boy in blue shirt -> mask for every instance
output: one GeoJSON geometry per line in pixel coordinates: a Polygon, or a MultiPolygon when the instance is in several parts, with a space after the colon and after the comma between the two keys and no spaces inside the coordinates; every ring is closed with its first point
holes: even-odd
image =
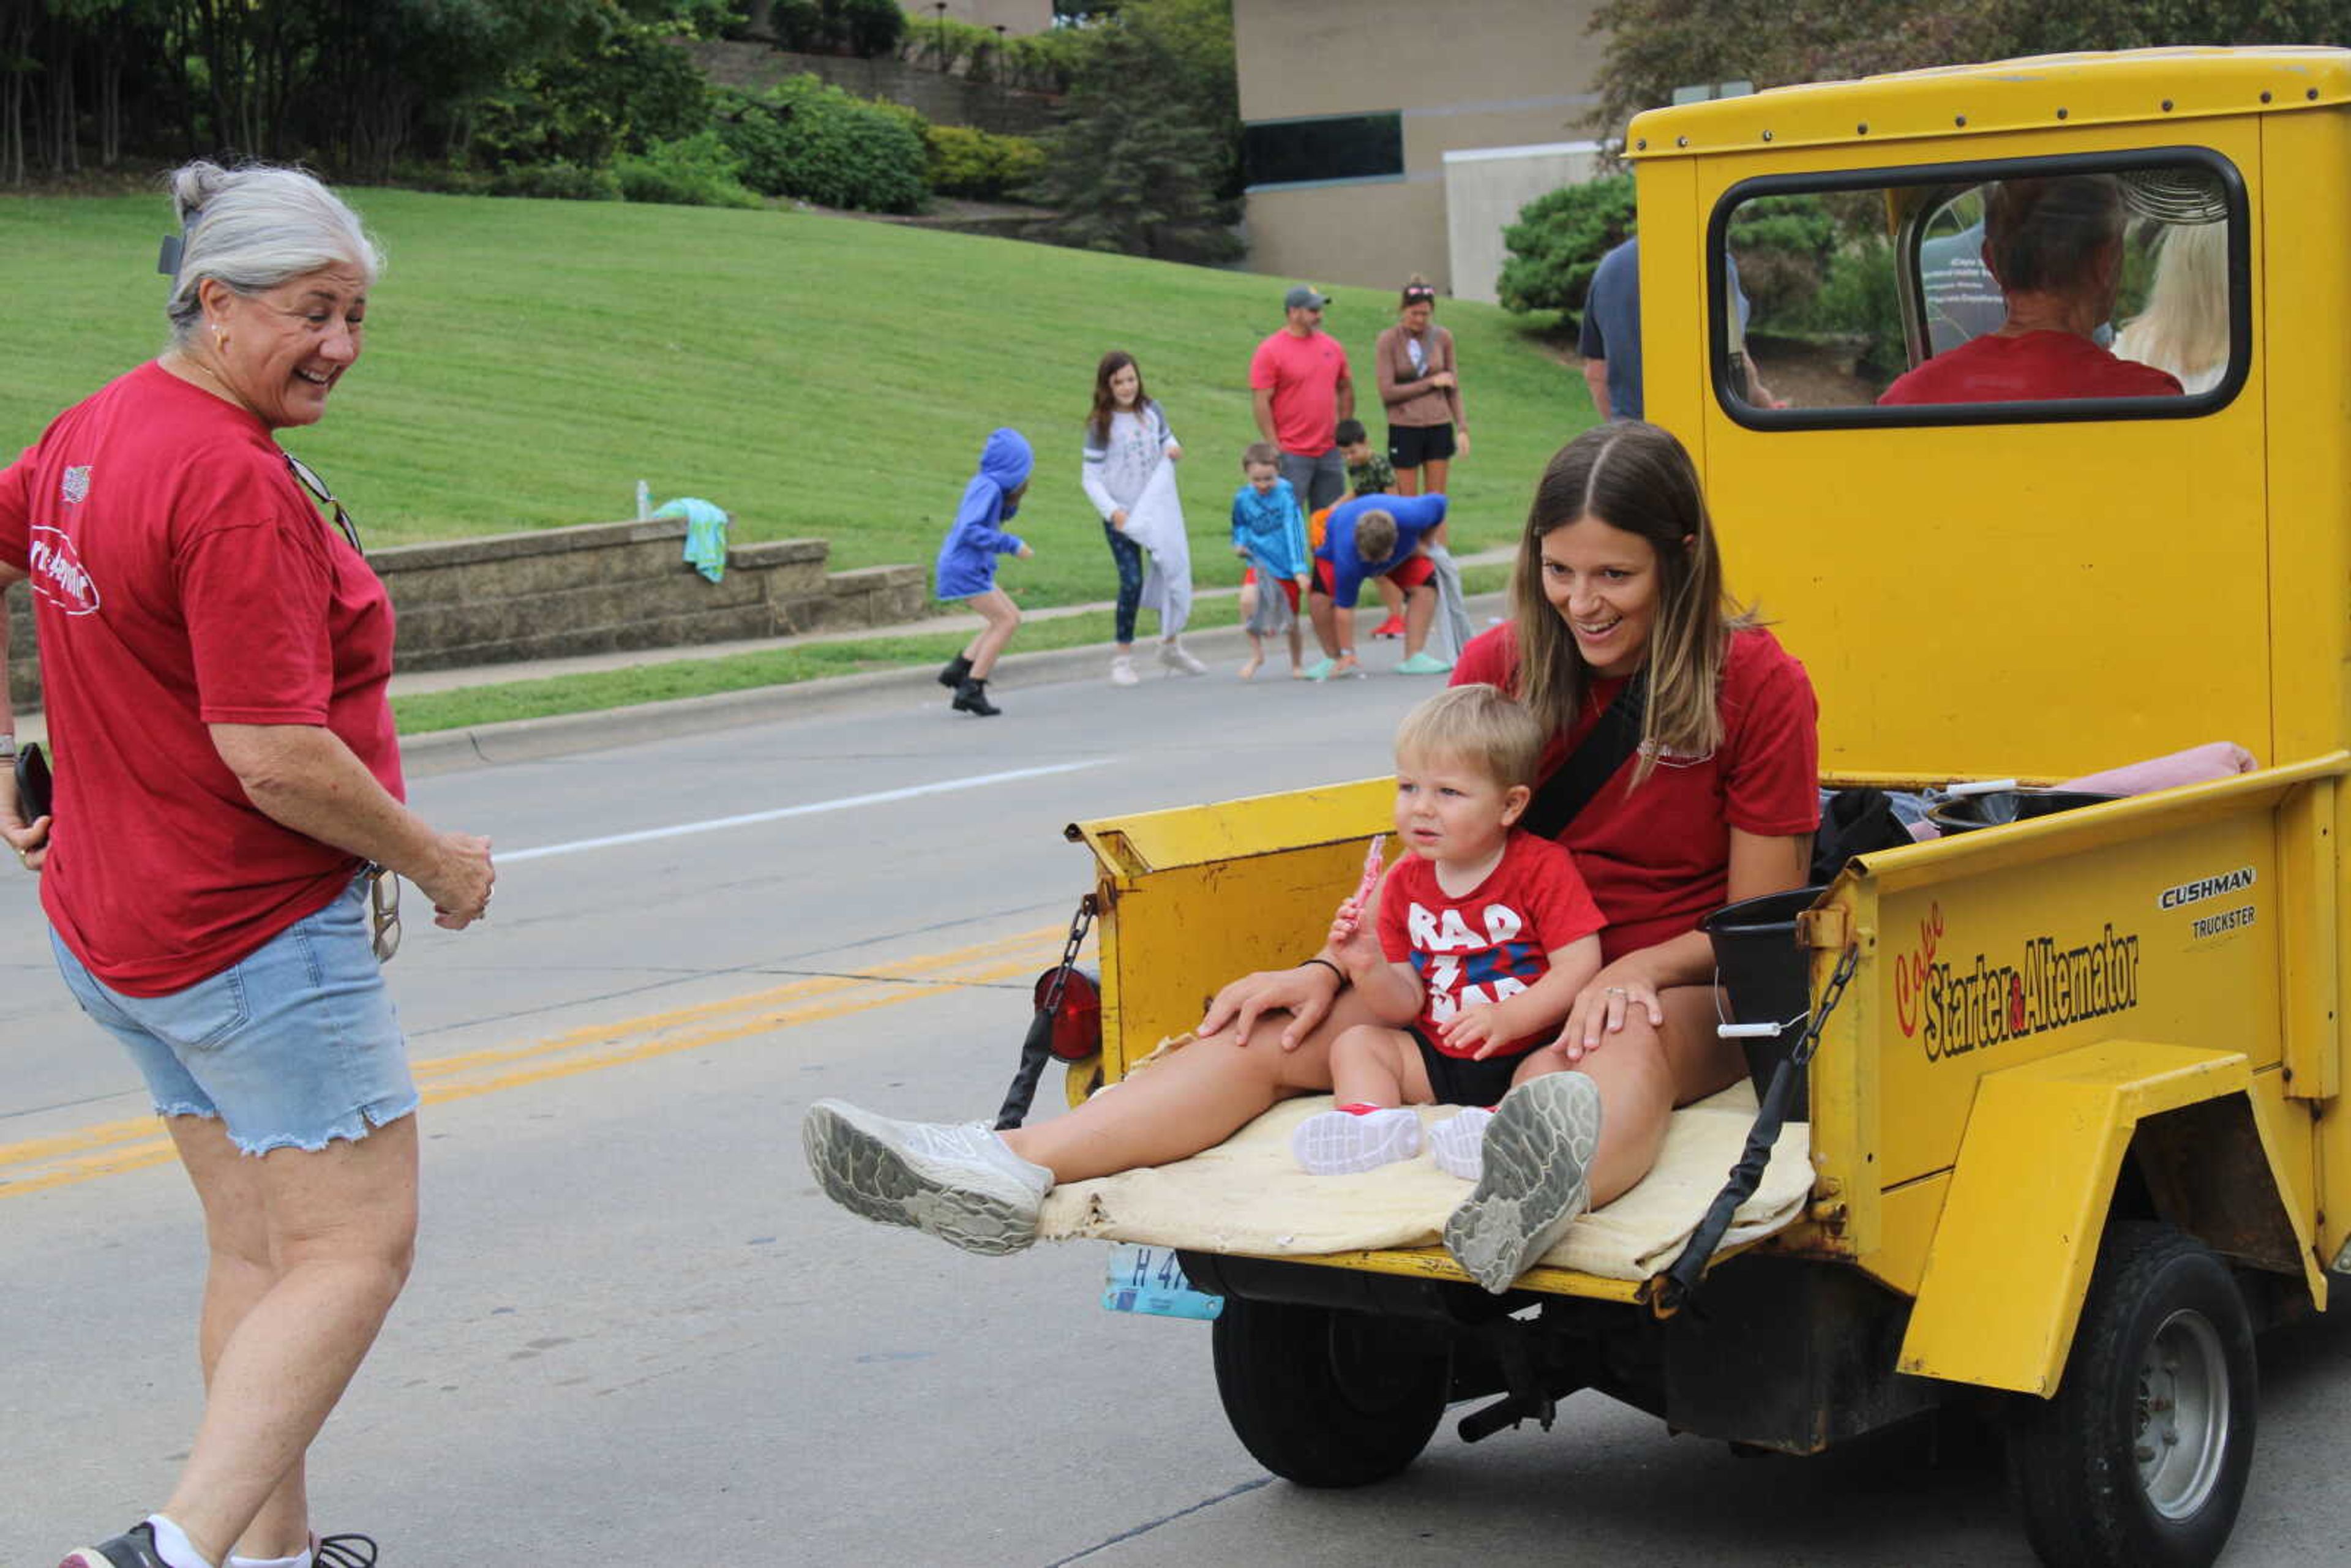
{"type": "Polygon", "coordinates": [[[1325,656],[1305,673],[1313,681],[1364,674],[1354,652],[1354,608],[1363,582],[1385,576],[1405,591],[1405,657],[1398,667],[1399,674],[1444,674],[1451,665],[1424,651],[1437,603],[1433,566],[1419,549],[1423,538],[1445,523],[1447,498],[1441,495],[1409,497],[1373,495],[1344,502],[1332,511],[1323,540],[1314,552],[1314,580],[1308,597],[1311,614],[1325,656]]]}
{"type": "Polygon", "coordinates": [[[1231,511],[1232,541],[1236,555],[1251,563],[1241,590],[1240,612],[1253,652],[1238,674],[1244,681],[1252,677],[1265,662],[1261,627],[1270,623],[1258,612],[1260,600],[1277,588],[1286,596],[1291,612],[1286,625],[1293,678],[1304,678],[1300,598],[1309,583],[1310,558],[1303,516],[1293,486],[1280,473],[1280,451],[1271,443],[1253,443],[1243,454],[1244,484],[1236,494],[1231,511]]]}

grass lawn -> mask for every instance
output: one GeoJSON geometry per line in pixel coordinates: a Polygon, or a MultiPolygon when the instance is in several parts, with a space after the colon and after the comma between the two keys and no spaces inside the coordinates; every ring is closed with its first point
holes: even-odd
{"type": "MultiPolygon", "coordinates": [[[[337,394],[326,422],[284,437],[346,497],[373,546],[618,518],[632,514],[638,478],[660,497],[701,494],[737,514],[737,538],[827,538],[835,569],[929,560],[988,430],[1009,423],[1039,445],[1040,474],[1016,528],[1037,547],[1035,560],[1006,563],[1001,581],[1023,601],[1049,605],[1109,598],[1116,581],[1098,524],[1078,486],[1079,434],[1099,353],[1114,346],[1133,350],[1187,451],[1184,472],[1202,582],[1228,564],[1219,540],[1241,447],[1255,437],[1245,373],[1251,348],[1279,323],[1282,280],[799,213],[497,200],[366,189],[351,193],[391,261],[371,303],[367,358],[337,394]]],[[[0,382],[0,452],[27,445],[57,412],[161,347],[165,282],[152,268],[167,204],[150,197],[0,197],[10,374],[0,382]]],[[[1512,539],[1544,459],[1593,416],[1583,386],[1516,319],[1494,308],[1448,301],[1439,317],[1457,334],[1476,449],[1455,471],[1453,548],[1470,551],[1512,539]]],[[[1355,362],[1374,441],[1384,434],[1368,370],[1373,338],[1393,319],[1393,292],[1339,288],[1326,321],[1355,362]]]]}

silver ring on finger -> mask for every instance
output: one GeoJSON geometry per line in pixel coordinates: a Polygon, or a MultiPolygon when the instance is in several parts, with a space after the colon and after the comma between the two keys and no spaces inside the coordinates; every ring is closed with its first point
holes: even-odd
{"type": "Polygon", "coordinates": [[[1605,988],[1604,994],[1612,996],[1623,996],[1628,994],[1625,988],[1618,987],[1605,988]]]}

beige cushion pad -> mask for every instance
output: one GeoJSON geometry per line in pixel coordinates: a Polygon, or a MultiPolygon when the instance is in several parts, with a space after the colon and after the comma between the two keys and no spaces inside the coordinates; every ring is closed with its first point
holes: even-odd
{"type": "MultiPolygon", "coordinates": [[[[1438,1246],[1445,1219],[1470,1188],[1437,1167],[1427,1155],[1355,1176],[1316,1177],[1300,1169],[1289,1147],[1292,1130],[1303,1118],[1332,1107],[1332,1097],[1319,1094],[1280,1103],[1217,1146],[1176,1164],[1057,1186],[1046,1199],[1040,1235],[1051,1239],[1105,1239],[1212,1251],[1279,1257],[1438,1246]]],[[[1644,1281],[1674,1260],[1740,1156],[1756,1107],[1752,1089],[1744,1083],[1675,1113],[1659,1160],[1644,1180],[1605,1207],[1580,1219],[1541,1263],[1620,1281],[1644,1281]]],[[[1771,1234],[1800,1215],[1812,1185],[1808,1124],[1785,1126],[1758,1190],[1738,1210],[1726,1246],[1771,1234]]],[[[1458,1113],[1450,1106],[1421,1108],[1425,1125],[1458,1113]]]]}

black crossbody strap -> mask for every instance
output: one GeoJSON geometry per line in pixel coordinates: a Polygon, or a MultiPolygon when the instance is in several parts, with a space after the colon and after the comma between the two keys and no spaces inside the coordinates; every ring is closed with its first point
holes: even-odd
{"type": "Polygon", "coordinates": [[[1538,836],[1555,840],[1637,749],[1646,722],[1648,677],[1645,668],[1629,680],[1575,750],[1537,789],[1520,825],[1538,836]]]}

